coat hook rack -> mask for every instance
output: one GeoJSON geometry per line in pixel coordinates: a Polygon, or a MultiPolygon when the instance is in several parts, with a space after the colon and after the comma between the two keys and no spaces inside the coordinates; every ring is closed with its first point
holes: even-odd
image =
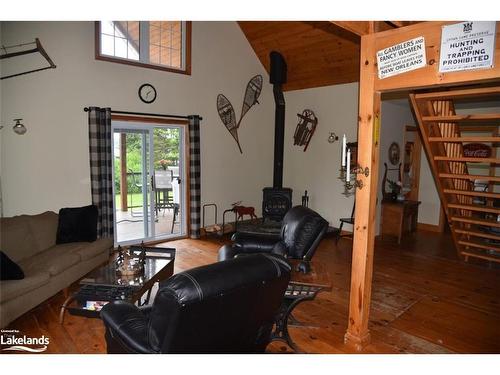
{"type": "Polygon", "coordinates": [[[0,80],[2,80],[36,72],[45,70],[50,69],[55,69],[56,66],[41,44],[40,40],[37,37],[34,42],[24,43],[15,45],[7,46],[2,45],[1,49],[4,53],[0,55],[0,60],[6,59],[14,57],[19,56],[35,53],[39,53],[45,58],[49,65],[49,66],[44,67],[23,72],[9,75],[8,76],[0,77],[0,80]],[[21,51],[11,52],[7,52],[10,50],[27,46],[31,45],[35,45],[35,47],[30,49],[26,49],[21,51]]]}

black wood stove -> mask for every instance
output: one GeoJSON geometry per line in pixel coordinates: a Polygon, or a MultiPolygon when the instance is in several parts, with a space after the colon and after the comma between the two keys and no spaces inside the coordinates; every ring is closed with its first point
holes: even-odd
{"type": "Polygon", "coordinates": [[[275,102],[275,127],[274,160],[273,187],[267,187],[263,189],[263,199],[262,208],[263,222],[267,219],[277,221],[281,221],[286,213],[292,206],[292,189],[288,188],[283,188],[283,166],[284,144],[285,122],[285,103],[282,86],[287,80],[287,66],[284,58],[279,52],[273,51],[270,54],[270,81],[273,85],[273,89],[275,102]]]}

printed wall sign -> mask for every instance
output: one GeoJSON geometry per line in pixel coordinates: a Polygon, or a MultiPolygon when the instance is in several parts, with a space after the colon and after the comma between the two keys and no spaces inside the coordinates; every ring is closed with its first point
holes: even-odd
{"type": "Polygon", "coordinates": [[[491,147],[485,144],[479,143],[468,143],[470,144],[465,144],[463,147],[463,152],[465,157],[486,158],[487,158],[491,157],[492,153],[492,151],[491,147]]]}
{"type": "Polygon", "coordinates": [[[419,37],[391,46],[377,52],[378,72],[379,79],[382,79],[420,68],[426,66],[425,42],[424,37],[419,37]]]}
{"type": "Polygon", "coordinates": [[[496,21],[483,21],[479,22],[466,22],[445,26],[442,29],[439,72],[447,72],[487,68],[492,68],[494,61],[494,52],[496,29],[496,21]]]}

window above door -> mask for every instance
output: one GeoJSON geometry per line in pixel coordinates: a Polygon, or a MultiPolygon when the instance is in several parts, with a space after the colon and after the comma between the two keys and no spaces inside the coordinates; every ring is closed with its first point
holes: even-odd
{"type": "Polygon", "coordinates": [[[102,21],[96,23],[95,31],[96,35],[95,41],[96,59],[179,73],[184,74],[190,74],[191,68],[191,22],[187,21],[102,21]]]}

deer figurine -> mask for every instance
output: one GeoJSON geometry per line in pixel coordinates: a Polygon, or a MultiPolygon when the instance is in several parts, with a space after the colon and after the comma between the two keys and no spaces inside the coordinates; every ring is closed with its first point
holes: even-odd
{"type": "Polygon", "coordinates": [[[233,209],[237,214],[237,220],[243,219],[244,214],[245,215],[249,215],[252,219],[257,219],[257,217],[255,214],[255,208],[253,207],[249,207],[241,206],[241,200],[237,202],[232,204],[233,209]]]}

